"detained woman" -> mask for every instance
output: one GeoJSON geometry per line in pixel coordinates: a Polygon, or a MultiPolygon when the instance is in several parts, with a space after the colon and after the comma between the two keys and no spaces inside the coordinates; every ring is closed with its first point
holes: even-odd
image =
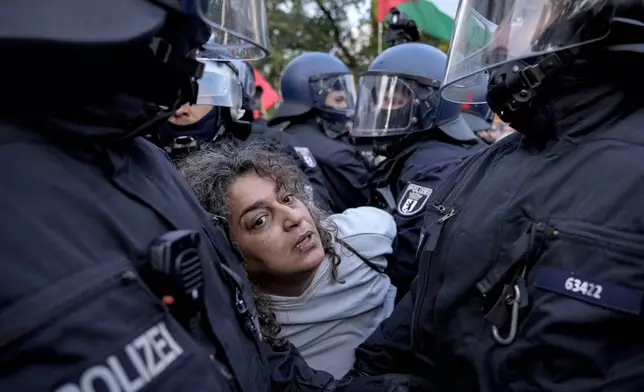
{"type": "Polygon", "coordinates": [[[384,272],[387,264],[385,256],[391,254],[396,228],[392,215],[371,207],[348,209],[344,213],[328,216],[314,204],[305,189],[307,182],[289,157],[263,149],[260,145],[249,145],[239,148],[226,143],[189,155],[180,168],[205,208],[213,215],[225,218],[229,225],[231,239],[245,257],[246,269],[255,287],[257,303],[261,316],[262,333],[277,347],[286,340],[294,344],[312,367],[327,371],[339,379],[353,366],[355,348],[393,311],[396,290],[384,272]]]}

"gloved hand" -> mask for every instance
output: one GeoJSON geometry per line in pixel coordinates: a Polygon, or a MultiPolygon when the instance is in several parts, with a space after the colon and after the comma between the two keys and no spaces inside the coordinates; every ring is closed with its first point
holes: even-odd
{"type": "Polygon", "coordinates": [[[437,390],[431,383],[423,379],[413,376],[401,374],[388,374],[375,376],[359,375],[355,372],[349,372],[342,380],[338,380],[332,392],[436,392],[437,390]]]}

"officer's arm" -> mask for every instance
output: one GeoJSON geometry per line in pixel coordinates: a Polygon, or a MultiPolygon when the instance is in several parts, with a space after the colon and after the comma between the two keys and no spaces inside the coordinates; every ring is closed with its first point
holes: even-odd
{"type": "MultiPolygon", "coordinates": [[[[353,370],[349,373],[356,376],[372,376],[390,374],[405,374],[422,379],[424,383],[422,390],[431,391],[440,391],[440,377],[441,373],[435,359],[423,356],[413,347],[411,339],[412,319],[413,310],[417,291],[415,280],[411,290],[396,307],[390,317],[384,321],[372,335],[355,350],[356,358],[353,370]]],[[[423,329],[423,337],[428,338],[427,332],[432,329],[426,325],[423,329]]]]}
{"type": "Polygon", "coordinates": [[[367,205],[369,198],[368,184],[371,176],[370,168],[368,163],[356,150],[354,154],[351,150],[347,149],[338,151],[330,157],[331,164],[325,166],[327,173],[326,179],[329,187],[335,189],[335,194],[340,195],[342,200],[334,200],[335,205],[340,208],[339,213],[348,208],[354,208],[367,205]]]}

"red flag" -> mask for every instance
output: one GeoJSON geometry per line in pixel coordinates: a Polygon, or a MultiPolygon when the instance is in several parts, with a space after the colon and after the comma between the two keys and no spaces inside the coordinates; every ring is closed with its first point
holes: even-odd
{"type": "Polygon", "coordinates": [[[280,100],[279,95],[257,70],[257,69],[253,67],[255,79],[256,86],[261,87],[263,91],[261,98],[261,105],[264,110],[268,110],[280,100]]]}

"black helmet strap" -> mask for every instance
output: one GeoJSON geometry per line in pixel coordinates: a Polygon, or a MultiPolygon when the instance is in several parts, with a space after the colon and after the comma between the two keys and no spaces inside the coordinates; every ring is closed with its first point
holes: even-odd
{"type": "Polygon", "coordinates": [[[177,99],[179,105],[187,102],[191,104],[196,103],[198,90],[197,85],[197,80],[202,77],[205,65],[193,58],[192,53],[187,55],[178,55],[172,50],[172,46],[167,41],[160,37],[153,37],[149,45],[155,57],[162,63],[177,73],[181,75],[181,84],[179,87],[179,93],[177,99]]]}
{"type": "Polygon", "coordinates": [[[491,72],[491,76],[488,86],[488,93],[487,100],[490,107],[504,122],[512,122],[519,113],[523,113],[528,107],[530,103],[538,93],[539,88],[547,78],[557,74],[566,66],[570,65],[579,51],[574,49],[569,49],[546,55],[533,64],[529,64],[524,61],[515,61],[504,64],[491,72]]]}

